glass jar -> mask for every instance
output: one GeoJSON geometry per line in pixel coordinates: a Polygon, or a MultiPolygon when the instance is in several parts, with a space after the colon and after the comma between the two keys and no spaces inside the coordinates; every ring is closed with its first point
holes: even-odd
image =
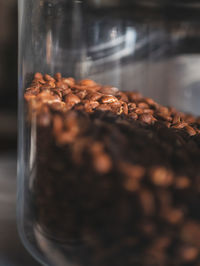
{"type": "Polygon", "coordinates": [[[156,266],[167,265],[200,265],[200,211],[200,169],[199,165],[200,145],[200,104],[200,77],[199,73],[200,57],[200,11],[198,1],[154,1],[86,0],[19,0],[19,104],[18,217],[19,231],[24,244],[36,259],[45,265],[107,266],[128,265],[156,266]]]}

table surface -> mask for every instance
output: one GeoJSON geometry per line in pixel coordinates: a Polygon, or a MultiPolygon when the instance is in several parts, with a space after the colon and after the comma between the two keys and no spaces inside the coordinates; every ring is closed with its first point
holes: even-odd
{"type": "Polygon", "coordinates": [[[29,254],[23,246],[19,238],[17,230],[16,221],[16,155],[14,152],[12,153],[5,152],[0,154],[0,266],[40,266],[29,254]]]}

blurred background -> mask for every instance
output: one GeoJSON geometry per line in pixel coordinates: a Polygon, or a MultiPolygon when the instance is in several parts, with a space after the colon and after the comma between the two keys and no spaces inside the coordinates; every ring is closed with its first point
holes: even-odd
{"type": "Polygon", "coordinates": [[[0,266],[36,266],[38,265],[23,247],[18,236],[16,224],[16,164],[17,130],[17,41],[17,0],[0,0],[0,237],[0,266]]]}

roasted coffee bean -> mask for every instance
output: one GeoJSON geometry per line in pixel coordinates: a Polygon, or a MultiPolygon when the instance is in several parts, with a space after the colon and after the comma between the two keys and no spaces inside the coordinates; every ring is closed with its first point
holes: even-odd
{"type": "Polygon", "coordinates": [[[82,91],[78,91],[75,93],[77,97],[78,96],[81,100],[85,99],[86,95],[87,97],[88,92],[85,90],[80,90],[82,91]]]}
{"type": "Polygon", "coordinates": [[[75,80],[73,78],[69,77],[70,78],[63,78],[62,81],[63,83],[68,85],[69,87],[73,87],[75,84],[75,80]]]}
{"type": "Polygon", "coordinates": [[[158,117],[158,118],[163,120],[166,121],[171,122],[172,121],[172,117],[170,116],[168,116],[168,114],[158,112],[157,114],[156,112],[156,117],[158,117]]]}
{"type": "Polygon", "coordinates": [[[100,88],[99,92],[106,95],[113,95],[113,96],[117,95],[118,91],[119,92],[118,88],[110,86],[103,86],[105,87],[100,88]]]}
{"type": "Polygon", "coordinates": [[[183,246],[179,249],[179,255],[184,263],[189,263],[195,261],[199,255],[199,250],[195,247],[187,245],[183,246]]]}
{"type": "Polygon", "coordinates": [[[100,104],[97,108],[97,110],[104,111],[111,111],[111,106],[110,106],[107,104],[100,104]]]}
{"type": "Polygon", "coordinates": [[[109,156],[105,153],[99,153],[101,154],[97,154],[94,158],[93,161],[94,167],[96,171],[102,174],[108,173],[111,170],[112,166],[112,162],[109,156]]]}
{"type": "Polygon", "coordinates": [[[116,95],[117,98],[122,101],[128,103],[129,102],[128,97],[126,94],[127,93],[122,92],[118,92],[116,95]]]}
{"type": "Polygon", "coordinates": [[[47,73],[46,75],[45,73],[44,78],[46,81],[50,81],[55,82],[55,79],[49,75],[47,73]]]}
{"type": "Polygon", "coordinates": [[[87,99],[93,101],[98,101],[103,95],[101,93],[95,92],[91,92],[90,94],[89,92],[86,98],[87,99]]]}
{"type": "Polygon", "coordinates": [[[149,107],[149,105],[147,103],[143,102],[139,102],[137,105],[137,107],[144,109],[148,109],[149,107]]]}
{"type": "Polygon", "coordinates": [[[61,72],[60,74],[59,72],[55,74],[54,77],[57,81],[60,81],[62,78],[61,72]]]}
{"type": "Polygon", "coordinates": [[[135,102],[139,101],[142,97],[142,95],[138,92],[128,92],[127,94],[129,98],[130,103],[131,102],[135,102]]]}
{"type": "Polygon", "coordinates": [[[153,115],[154,113],[155,112],[151,109],[144,109],[143,111],[144,115],[145,113],[153,115]]]}
{"type": "Polygon", "coordinates": [[[175,183],[176,188],[181,189],[185,189],[189,187],[190,185],[190,181],[187,177],[183,176],[181,177],[177,177],[175,183]]]}
{"type": "Polygon", "coordinates": [[[82,86],[87,86],[92,87],[97,85],[97,83],[92,80],[88,79],[83,79],[85,80],[82,80],[78,83],[82,86]]]}
{"type": "Polygon", "coordinates": [[[179,129],[185,128],[188,124],[184,122],[180,122],[172,126],[172,128],[179,129]]]}
{"type": "Polygon", "coordinates": [[[181,121],[181,119],[179,115],[175,115],[173,118],[172,123],[175,124],[179,124],[181,121]]]}
{"type": "Polygon", "coordinates": [[[101,102],[104,104],[107,104],[117,102],[118,100],[115,96],[107,95],[109,96],[104,96],[101,98],[101,102]]]}
{"type": "Polygon", "coordinates": [[[129,112],[134,112],[134,110],[135,110],[137,106],[136,103],[128,103],[128,106],[129,112]]]}
{"type": "Polygon", "coordinates": [[[191,136],[197,135],[196,134],[196,133],[195,129],[190,126],[186,126],[185,129],[187,133],[191,136]]]}
{"type": "Polygon", "coordinates": [[[134,111],[136,114],[141,115],[144,113],[143,109],[141,108],[135,108],[134,111]]]}
{"type": "Polygon", "coordinates": [[[72,94],[68,94],[65,96],[65,100],[66,104],[73,106],[74,105],[80,103],[80,98],[74,94],[70,93],[72,94]]]}
{"type": "Polygon", "coordinates": [[[85,100],[84,103],[85,111],[87,112],[91,112],[100,105],[99,102],[95,101],[93,101],[85,100]]]}
{"type": "Polygon", "coordinates": [[[129,112],[129,117],[133,119],[133,120],[137,120],[138,118],[138,114],[133,112],[131,112],[130,114],[129,112]]]}
{"type": "Polygon", "coordinates": [[[156,167],[151,170],[151,177],[152,181],[155,185],[162,186],[168,186],[172,184],[173,182],[173,176],[170,170],[165,169],[167,168],[161,167],[156,167]]]}
{"type": "Polygon", "coordinates": [[[43,79],[43,75],[41,73],[37,72],[36,74],[35,72],[34,78],[36,79],[40,79],[38,80],[43,79]]]}
{"type": "Polygon", "coordinates": [[[145,113],[139,116],[139,120],[145,123],[150,124],[153,122],[153,118],[151,114],[147,114],[145,113]]]}

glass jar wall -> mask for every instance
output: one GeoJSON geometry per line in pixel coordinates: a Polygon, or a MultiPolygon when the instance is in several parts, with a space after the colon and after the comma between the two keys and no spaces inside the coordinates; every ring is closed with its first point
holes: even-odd
{"type": "Polygon", "coordinates": [[[198,4],[194,1],[182,3],[178,1],[169,2],[163,1],[113,1],[44,0],[19,0],[19,127],[18,198],[18,226],[23,242],[36,259],[45,265],[115,266],[142,265],[146,266],[175,265],[200,265],[200,246],[199,242],[200,228],[199,214],[200,194],[199,160],[200,150],[200,110],[199,99],[200,77],[199,73],[200,55],[200,25],[198,4]]]}

